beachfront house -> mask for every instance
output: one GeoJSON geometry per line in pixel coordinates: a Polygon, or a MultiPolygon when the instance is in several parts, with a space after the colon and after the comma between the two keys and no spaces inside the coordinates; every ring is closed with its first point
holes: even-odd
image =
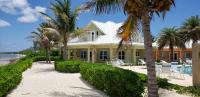
{"type": "MultiPolygon", "coordinates": [[[[115,58],[123,60],[124,62],[137,64],[137,60],[140,59],[144,59],[145,57],[145,52],[143,40],[143,37],[141,33],[136,32],[133,39],[131,44],[128,47],[124,48],[118,52],[116,52],[120,40],[116,35],[118,28],[123,24],[121,23],[116,23],[111,21],[103,22],[95,21],[91,21],[85,28],[84,26],[85,32],[86,33],[82,33],[79,37],[71,39],[68,44],[68,59],[77,59],[90,62],[105,62],[115,58]]],[[[153,43],[154,50],[155,54],[151,57],[155,57],[156,53],[156,49],[157,47],[155,43],[153,43]]]]}

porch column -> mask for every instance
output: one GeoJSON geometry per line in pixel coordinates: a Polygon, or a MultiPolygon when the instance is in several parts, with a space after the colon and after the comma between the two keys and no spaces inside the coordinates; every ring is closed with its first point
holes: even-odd
{"type": "Polygon", "coordinates": [[[77,54],[76,56],[77,50],[75,48],[73,51],[73,59],[77,60],[75,59],[77,59],[77,54]]]}
{"type": "Polygon", "coordinates": [[[127,62],[130,63],[131,63],[131,54],[130,56],[131,52],[130,49],[127,49],[127,53],[125,53],[126,55],[125,54],[127,62]]]}
{"type": "Polygon", "coordinates": [[[136,49],[133,48],[133,61],[134,65],[137,65],[136,60],[136,49]]]}
{"type": "Polygon", "coordinates": [[[87,62],[90,62],[90,48],[88,48],[87,53],[87,62]]]}
{"type": "Polygon", "coordinates": [[[71,56],[70,55],[70,49],[68,47],[67,52],[68,58],[69,60],[71,56]]]}
{"type": "Polygon", "coordinates": [[[96,56],[95,51],[97,50],[93,48],[92,51],[92,63],[95,63],[96,59],[95,61],[95,54],[96,56]]]}
{"type": "Polygon", "coordinates": [[[110,59],[111,61],[114,57],[113,56],[113,48],[110,48],[110,57],[109,55],[110,59]]]}

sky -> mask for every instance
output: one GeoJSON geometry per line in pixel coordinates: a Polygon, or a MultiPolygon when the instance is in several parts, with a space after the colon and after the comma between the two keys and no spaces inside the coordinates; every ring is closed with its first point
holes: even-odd
{"type": "MultiPolygon", "coordinates": [[[[26,38],[26,37],[30,36],[30,32],[35,31],[39,24],[44,21],[42,17],[38,12],[44,12],[51,15],[52,13],[50,9],[50,4],[56,1],[52,0],[0,0],[0,52],[18,51],[21,50],[28,48],[32,46],[32,42],[26,38]]],[[[154,16],[153,20],[151,22],[151,31],[155,37],[156,37],[161,30],[162,29],[166,27],[180,27],[184,20],[186,20],[188,17],[196,15],[200,15],[200,5],[199,7],[200,1],[198,0],[175,0],[176,6],[177,7],[172,7],[170,11],[169,11],[166,16],[164,20],[160,17],[154,16]]],[[[97,15],[92,12],[89,12],[85,13],[80,13],[76,24],[77,27],[83,27],[87,25],[91,20],[101,21],[102,22],[111,21],[119,23],[119,22],[123,22],[126,18],[127,16],[122,12],[107,14],[97,15]]],[[[73,9],[79,6],[84,2],[89,1],[87,0],[71,0],[72,7],[73,9]]]]}

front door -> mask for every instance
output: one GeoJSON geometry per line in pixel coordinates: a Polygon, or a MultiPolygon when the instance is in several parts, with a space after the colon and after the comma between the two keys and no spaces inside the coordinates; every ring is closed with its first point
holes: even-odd
{"type": "Polygon", "coordinates": [[[178,61],[178,53],[176,53],[178,52],[174,53],[174,61],[178,61]]]}

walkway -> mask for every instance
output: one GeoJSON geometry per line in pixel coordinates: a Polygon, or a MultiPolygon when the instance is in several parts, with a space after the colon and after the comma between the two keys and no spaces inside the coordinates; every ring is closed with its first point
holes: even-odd
{"type": "Polygon", "coordinates": [[[100,91],[97,90],[93,88],[81,79],[80,74],[78,73],[71,74],[69,73],[60,73],[55,71],[54,68],[53,64],[47,64],[43,62],[36,62],[35,64],[34,62],[32,68],[28,70],[23,73],[23,78],[21,82],[16,89],[15,89],[6,97],[106,97],[106,95],[100,91]]]}

